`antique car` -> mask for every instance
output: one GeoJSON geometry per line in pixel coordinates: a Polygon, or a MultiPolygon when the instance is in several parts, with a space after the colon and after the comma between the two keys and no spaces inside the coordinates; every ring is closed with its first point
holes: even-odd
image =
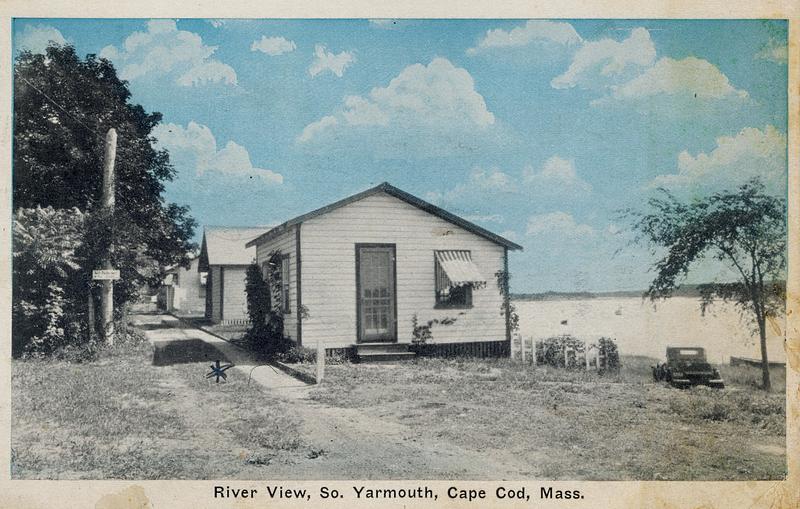
{"type": "Polygon", "coordinates": [[[674,387],[684,388],[695,385],[704,385],[715,388],[724,388],[724,382],[720,375],[719,371],[708,363],[704,349],[699,347],[668,347],[666,351],[667,359],[666,363],[660,363],[653,367],[653,376],[655,381],[665,381],[674,387]]]}

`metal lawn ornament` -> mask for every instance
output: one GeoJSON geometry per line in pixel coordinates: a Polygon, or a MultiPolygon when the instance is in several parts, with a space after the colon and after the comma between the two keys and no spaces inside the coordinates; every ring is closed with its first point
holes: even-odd
{"type": "Polygon", "coordinates": [[[226,364],[221,366],[219,360],[216,360],[214,365],[210,365],[211,371],[204,376],[208,379],[216,377],[216,383],[219,383],[220,379],[221,378],[227,382],[227,376],[225,373],[225,371],[233,366],[233,364],[226,364]]]}

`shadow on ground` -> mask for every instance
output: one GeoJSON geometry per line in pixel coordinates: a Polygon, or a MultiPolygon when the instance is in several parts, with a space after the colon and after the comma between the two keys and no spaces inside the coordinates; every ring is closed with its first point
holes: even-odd
{"type": "Polygon", "coordinates": [[[217,360],[221,362],[229,362],[227,358],[219,350],[199,339],[190,339],[192,340],[158,341],[154,341],[153,366],[168,366],[177,364],[181,364],[201,362],[213,362],[217,360]]]}
{"type": "Polygon", "coordinates": [[[161,330],[173,328],[173,325],[163,321],[156,323],[139,323],[135,324],[135,327],[143,331],[148,331],[161,330]]]}

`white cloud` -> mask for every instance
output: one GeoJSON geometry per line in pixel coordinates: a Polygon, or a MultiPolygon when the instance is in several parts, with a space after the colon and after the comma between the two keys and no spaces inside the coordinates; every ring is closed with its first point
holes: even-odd
{"type": "Polygon", "coordinates": [[[338,77],[342,77],[346,68],[353,64],[356,60],[354,54],[351,52],[344,51],[337,54],[327,51],[325,45],[317,44],[315,47],[315,57],[312,63],[308,69],[308,73],[313,77],[325,72],[330,72],[338,77]]]}
{"type": "Polygon", "coordinates": [[[15,45],[18,50],[28,50],[34,53],[43,53],[50,42],[53,42],[62,45],[67,44],[67,40],[58,29],[48,25],[26,25],[22,31],[15,36],[15,45]]]}
{"type": "Polygon", "coordinates": [[[786,153],[787,143],[787,136],[772,126],[767,126],[762,130],[755,128],[746,128],[734,136],[724,136],[717,138],[715,148],[709,153],[700,153],[693,157],[687,150],[678,154],[677,173],[658,175],[651,184],[652,187],[663,187],[675,190],[697,191],[729,189],[736,187],[753,177],[760,177],[770,192],[784,194],[786,187],[787,163],[786,153]]]}
{"type": "Polygon", "coordinates": [[[505,48],[526,46],[537,42],[542,43],[554,43],[567,46],[579,44],[582,40],[570,23],[541,20],[529,20],[524,25],[516,27],[510,30],[496,29],[488,30],[476,46],[467,50],[467,55],[475,55],[482,51],[497,48],[505,48]]]}
{"type": "Polygon", "coordinates": [[[573,238],[590,237],[595,235],[596,231],[589,225],[576,222],[574,218],[571,214],[561,211],[536,215],[529,217],[526,233],[530,236],[553,235],[568,238],[573,238]]]}
{"type": "Polygon", "coordinates": [[[503,195],[506,200],[520,193],[520,187],[518,181],[512,176],[496,168],[487,169],[475,167],[470,172],[466,181],[459,183],[449,190],[442,193],[429,193],[429,198],[435,198],[434,203],[442,203],[454,206],[461,206],[468,203],[478,207],[482,208],[485,202],[496,202],[499,195],[503,195]]]}
{"type": "Polygon", "coordinates": [[[701,99],[722,99],[727,98],[744,99],[749,96],[745,90],[738,90],[731,85],[727,77],[717,67],[705,60],[694,57],[687,57],[680,60],[669,58],[661,58],[651,67],[635,78],[617,87],[613,87],[612,97],[619,100],[632,99],[640,99],[663,94],[674,96],[679,95],[701,99]]]}
{"type": "Polygon", "coordinates": [[[325,116],[319,120],[311,123],[304,128],[301,134],[298,138],[298,141],[302,142],[306,142],[314,138],[319,133],[323,132],[328,128],[337,125],[339,123],[336,117],[332,116],[325,116]]]}
{"type": "Polygon", "coordinates": [[[183,165],[194,168],[198,175],[210,172],[258,178],[269,184],[283,184],[283,175],[270,170],[259,168],[253,166],[248,152],[245,148],[232,141],[228,141],[222,149],[218,150],[215,137],[207,126],[191,121],[187,127],[171,123],[158,125],[153,131],[153,135],[158,141],[157,145],[168,150],[176,166],[183,165]]]}
{"type": "Polygon", "coordinates": [[[324,133],[355,127],[378,127],[405,128],[412,130],[423,126],[444,131],[481,129],[495,124],[495,116],[488,110],[483,97],[475,90],[473,78],[465,69],[455,67],[448,59],[436,58],[429,65],[415,64],[407,67],[385,87],[372,89],[367,97],[357,96],[347,96],[340,110],[308,125],[298,138],[298,142],[307,142],[324,133]]]}
{"type": "Polygon", "coordinates": [[[538,172],[531,166],[526,166],[520,174],[509,174],[495,167],[487,169],[476,167],[471,170],[466,180],[457,184],[449,190],[442,193],[431,193],[430,198],[450,206],[461,206],[468,203],[478,207],[492,207],[501,201],[508,206],[519,206],[529,207],[531,203],[544,207],[561,206],[566,202],[574,202],[585,198],[592,193],[592,186],[577,174],[573,161],[555,155],[546,160],[538,172]]]}
{"type": "Polygon", "coordinates": [[[587,182],[578,176],[572,160],[564,159],[558,156],[553,156],[546,160],[541,171],[537,172],[530,166],[526,167],[523,173],[523,181],[535,187],[540,191],[557,193],[559,194],[570,193],[589,194],[592,190],[592,186],[587,182]]]}
{"type": "Polygon", "coordinates": [[[236,73],[231,67],[216,60],[211,60],[199,64],[191,68],[177,79],[176,83],[183,86],[199,86],[211,82],[211,83],[222,82],[228,84],[235,84],[237,80],[236,73]]]}
{"type": "Polygon", "coordinates": [[[559,89],[571,88],[577,86],[584,88],[593,88],[606,84],[652,64],[656,56],[656,51],[649,33],[646,29],[640,27],[633,30],[628,38],[622,41],[618,41],[608,38],[595,41],[586,41],[576,52],[568,69],[562,75],[558,76],[550,82],[553,87],[559,89]]]}
{"type": "Polygon", "coordinates": [[[468,184],[471,187],[486,191],[512,192],[516,189],[512,177],[496,168],[485,170],[476,167],[471,173],[468,184]]]}
{"type": "Polygon", "coordinates": [[[152,20],[147,23],[147,32],[136,31],[126,38],[120,50],[114,46],[107,46],[101,50],[100,56],[114,62],[122,79],[133,80],[149,76],[167,75],[181,86],[196,86],[209,83],[223,83],[227,85],[236,85],[237,77],[233,68],[212,57],[217,47],[204,45],[199,34],[178,29],[175,20],[152,20]]]}
{"type": "Polygon", "coordinates": [[[254,41],[251,45],[251,51],[260,51],[271,56],[276,56],[291,52],[296,49],[296,44],[292,41],[280,36],[271,37],[263,36],[260,40],[254,41]]]}
{"type": "Polygon", "coordinates": [[[788,61],[788,48],[786,43],[780,43],[771,39],[769,44],[764,47],[753,56],[757,59],[769,60],[781,64],[786,64],[788,61]]]}

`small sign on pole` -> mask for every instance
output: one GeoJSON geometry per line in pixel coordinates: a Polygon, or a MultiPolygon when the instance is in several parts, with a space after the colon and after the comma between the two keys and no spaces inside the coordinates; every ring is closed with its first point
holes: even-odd
{"type": "Polygon", "coordinates": [[[120,271],[117,269],[101,269],[99,270],[93,270],[93,280],[120,280],[120,271]]]}

